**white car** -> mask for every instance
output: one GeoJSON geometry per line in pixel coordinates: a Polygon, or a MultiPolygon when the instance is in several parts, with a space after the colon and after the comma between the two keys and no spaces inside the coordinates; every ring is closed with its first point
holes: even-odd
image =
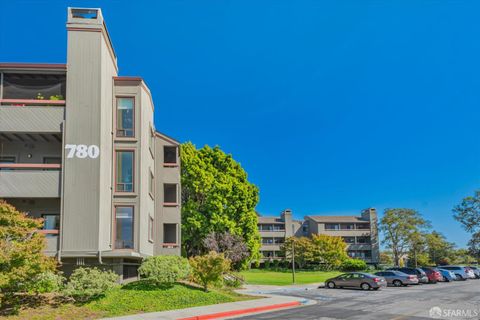
{"type": "Polygon", "coordinates": [[[469,279],[474,279],[476,278],[475,275],[474,271],[472,269],[468,267],[464,267],[465,271],[466,274],[469,279]]]}

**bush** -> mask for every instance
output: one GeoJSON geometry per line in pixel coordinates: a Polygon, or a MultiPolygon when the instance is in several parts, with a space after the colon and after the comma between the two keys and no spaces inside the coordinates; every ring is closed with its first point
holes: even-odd
{"type": "Polygon", "coordinates": [[[192,268],[194,281],[202,285],[205,291],[209,290],[208,289],[208,285],[220,282],[223,274],[230,270],[230,260],[226,259],[223,254],[219,254],[214,251],[212,251],[207,255],[192,257],[189,261],[192,268]]]}
{"type": "Polygon", "coordinates": [[[239,288],[243,285],[244,281],[244,279],[242,276],[235,274],[225,274],[223,278],[223,282],[226,287],[235,288],[239,288]]]}
{"type": "Polygon", "coordinates": [[[37,293],[43,293],[58,292],[62,290],[65,282],[65,278],[60,274],[55,273],[48,271],[50,272],[45,272],[38,275],[33,279],[33,283],[31,291],[37,293]]]}
{"type": "Polygon", "coordinates": [[[118,278],[118,275],[111,271],[103,271],[96,268],[78,268],[72,273],[64,291],[64,294],[73,298],[77,301],[81,301],[83,302],[101,296],[108,290],[116,286],[116,282],[118,278]]]}
{"type": "Polygon", "coordinates": [[[144,260],[138,271],[141,277],[148,279],[157,285],[170,285],[181,279],[186,278],[190,272],[190,267],[187,259],[179,256],[157,256],[153,257],[150,257],[144,260]]]}
{"type": "Polygon", "coordinates": [[[265,260],[264,264],[264,268],[266,269],[270,269],[271,265],[271,263],[270,259],[266,259],[268,260],[265,260]]]}
{"type": "Polygon", "coordinates": [[[365,261],[358,259],[347,259],[341,264],[340,269],[343,271],[362,271],[366,269],[367,267],[367,263],[366,265],[365,261]]]}

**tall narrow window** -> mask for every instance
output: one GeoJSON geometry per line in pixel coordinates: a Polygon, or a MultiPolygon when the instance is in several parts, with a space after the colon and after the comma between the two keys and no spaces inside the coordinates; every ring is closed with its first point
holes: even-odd
{"type": "Polygon", "coordinates": [[[152,171],[150,171],[149,182],[149,191],[150,195],[154,196],[154,175],[152,171]]]}
{"type": "Polygon", "coordinates": [[[117,98],[117,124],[116,133],[117,137],[134,137],[134,98],[117,98]]]}
{"type": "Polygon", "coordinates": [[[60,228],[60,218],[59,214],[46,214],[42,215],[42,217],[44,220],[43,229],[46,230],[59,230],[60,228]]]}
{"type": "Polygon", "coordinates": [[[164,146],[164,163],[167,164],[177,164],[177,147],[175,146],[164,146]]]}
{"type": "Polygon", "coordinates": [[[121,192],[134,192],[134,151],[116,151],[116,191],[121,192]]]}
{"type": "Polygon", "coordinates": [[[148,238],[150,242],[153,242],[154,236],[154,217],[153,219],[150,215],[149,217],[149,221],[148,228],[149,232],[148,233],[148,238]]]}
{"type": "Polygon", "coordinates": [[[115,249],[133,249],[134,247],[133,241],[134,227],[134,210],[133,206],[115,206],[115,223],[116,227],[115,232],[115,249]]]}
{"type": "Polygon", "coordinates": [[[176,244],[177,242],[177,224],[164,224],[163,227],[163,243],[176,244]]]}
{"type": "Polygon", "coordinates": [[[164,203],[169,204],[177,204],[177,185],[175,184],[164,184],[164,203]]]}

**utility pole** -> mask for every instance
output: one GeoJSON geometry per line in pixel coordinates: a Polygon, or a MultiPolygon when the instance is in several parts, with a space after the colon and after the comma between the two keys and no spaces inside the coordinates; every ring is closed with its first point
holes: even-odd
{"type": "Polygon", "coordinates": [[[294,231],[294,227],[292,223],[292,281],[294,285],[295,283],[295,244],[294,231]]]}

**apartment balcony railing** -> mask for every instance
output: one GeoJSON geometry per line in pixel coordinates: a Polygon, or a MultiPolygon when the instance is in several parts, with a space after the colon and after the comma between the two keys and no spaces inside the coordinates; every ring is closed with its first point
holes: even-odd
{"type": "Polygon", "coordinates": [[[14,163],[0,163],[0,198],[55,198],[60,197],[61,175],[61,164],[36,164],[14,163]]]}
{"type": "Polygon", "coordinates": [[[62,121],[64,120],[65,114],[65,101],[51,101],[47,103],[49,101],[42,101],[40,103],[29,101],[33,104],[23,103],[28,100],[14,100],[18,102],[23,102],[20,106],[13,103],[5,103],[5,101],[13,101],[10,99],[2,99],[0,107],[0,132],[4,132],[47,133],[60,133],[62,121]]]}
{"type": "Polygon", "coordinates": [[[57,252],[59,248],[59,230],[39,230],[38,232],[45,234],[46,240],[46,248],[45,253],[48,255],[55,255],[57,252]]]}

